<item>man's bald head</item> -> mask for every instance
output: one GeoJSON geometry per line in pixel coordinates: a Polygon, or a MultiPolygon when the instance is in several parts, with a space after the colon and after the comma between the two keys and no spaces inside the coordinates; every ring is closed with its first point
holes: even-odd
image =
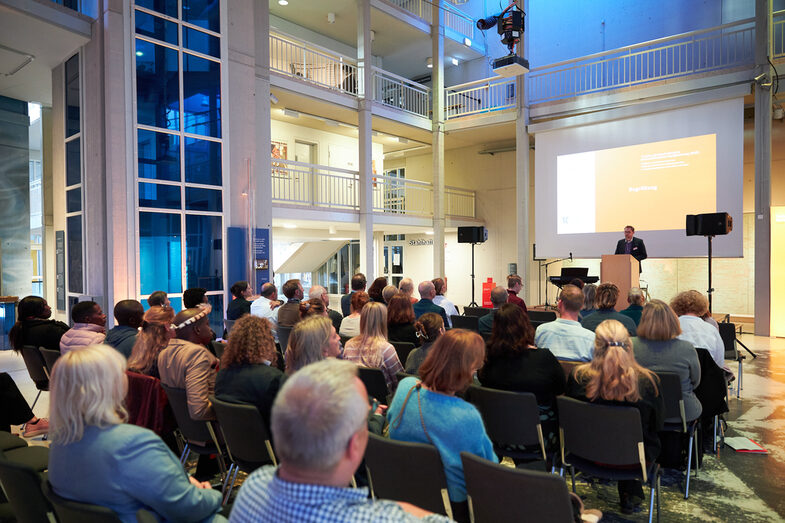
{"type": "Polygon", "coordinates": [[[432,281],[422,281],[418,286],[418,291],[422,299],[433,299],[435,296],[435,287],[432,281]]]}
{"type": "Polygon", "coordinates": [[[494,308],[499,308],[502,304],[506,303],[509,295],[506,288],[500,286],[496,286],[491,292],[491,301],[494,308]]]}
{"type": "Polygon", "coordinates": [[[113,313],[118,325],[131,327],[134,328],[139,328],[143,322],[144,309],[141,303],[135,300],[128,299],[130,300],[122,300],[115,305],[113,313]]]}
{"type": "Polygon", "coordinates": [[[266,282],[261,287],[261,296],[272,300],[277,298],[277,289],[275,285],[270,282],[266,282]]]}

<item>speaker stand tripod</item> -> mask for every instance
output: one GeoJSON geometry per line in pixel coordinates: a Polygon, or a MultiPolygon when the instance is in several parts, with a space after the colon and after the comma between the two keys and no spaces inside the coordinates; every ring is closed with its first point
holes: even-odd
{"type": "Polygon", "coordinates": [[[472,252],[471,263],[471,287],[472,299],[468,307],[479,307],[475,300],[475,247],[476,243],[472,242],[471,245],[472,252]]]}

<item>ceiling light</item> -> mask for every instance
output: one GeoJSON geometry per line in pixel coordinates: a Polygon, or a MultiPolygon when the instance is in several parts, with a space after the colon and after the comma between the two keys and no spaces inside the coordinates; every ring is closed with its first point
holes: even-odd
{"type": "Polygon", "coordinates": [[[136,56],[143,56],[144,53],[141,51],[136,51],[136,56]]]}
{"type": "Polygon", "coordinates": [[[288,0],[278,0],[278,4],[282,6],[285,6],[289,4],[288,0]]]}
{"type": "Polygon", "coordinates": [[[433,62],[432,57],[428,57],[426,60],[426,65],[429,69],[433,67],[433,62]]]}
{"type": "Polygon", "coordinates": [[[398,142],[402,144],[406,144],[409,143],[409,140],[405,138],[401,137],[398,137],[398,142]]]}
{"type": "Polygon", "coordinates": [[[284,108],[282,113],[286,116],[293,118],[299,118],[300,114],[298,111],[293,110],[284,108]]]}
{"type": "Polygon", "coordinates": [[[471,39],[470,39],[467,37],[465,37],[464,40],[464,45],[468,47],[471,47],[472,43],[471,39]]]}
{"type": "Polygon", "coordinates": [[[373,42],[375,39],[375,32],[376,31],[372,30],[370,32],[370,40],[373,42]]]}
{"type": "Polygon", "coordinates": [[[425,234],[430,236],[435,234],[434,233],[433,231],[426,231],[426,233],[425,234]]]}
{"type": "Polygon", "coordinates": [[[457,66],[459,64],[459,60],[458,59],[453,57],[451,60],[452,65],[457,66]]]}
{"type": "Polygon", "coordinates": [[[272,104],[277,104],[279,101],[278,97],[275,94],[271,93],[270,94],[270,100],[272,104]]]}
{"type": "Polygon", "coordinates": [[[297,225],[296,224],[288,223],[283,223],[282,226],[285,229],[296,229],[297,227],[297,225]]]}

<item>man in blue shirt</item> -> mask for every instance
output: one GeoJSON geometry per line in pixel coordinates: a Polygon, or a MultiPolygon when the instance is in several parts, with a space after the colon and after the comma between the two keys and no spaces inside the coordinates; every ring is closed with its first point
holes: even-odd
{"type": "Polygon", "coordinates": [[[445,309],[434,303],[433,300],[436,295],[435,287],[432,281],[424,281],[419,284],[418,289],[421,299],[413,305],[414,312],[417,319],[424,314],[430,312],[438,314],[442,317],[443,322],[446,327],[450,325],[445,309]]]}
{"type": "Polygon", "coordinates": [[[561,317],[554,321],[542,324],[537,329],[535,335],[535,345],[539,348],[547,348],[559,359],[573,361],[590,361],[593,356],[595,334],[591,331],[582,327],[578,320],[578,315],[583,305],[584,297],[581,289],[573,285],[565,285],[561,291],[557,305],[561,317]]]}
{"type": "Polygon", "coordinates": [[[236,523],[278,521],[321,522],[421,521],[445,522],[450,520],[406,503],[368,499],[368,488],[348,488],[352,476],[363,459],[368,439],[367,418],[369,409],[366,389],[357,376],[357,367],[350,362],[329,358],[308,365],[291,376],[280,391],[273,406],[271,427],[280,463],[278,467],[266,466],[256,470],[244,481],[233,506],[230,521],[236,523]]]}

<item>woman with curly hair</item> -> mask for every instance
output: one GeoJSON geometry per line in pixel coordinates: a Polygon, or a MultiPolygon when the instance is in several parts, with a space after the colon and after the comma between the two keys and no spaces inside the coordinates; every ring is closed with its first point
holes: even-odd
{"type": "Polygon", "coordinates": [[[403,367],[394,348],[387,340],[387,309],[385,305],[371,301],[363,307],[360,319],[360,334],[346,342],[343,358],[359,365],[371,368],[377,368],[382,369],[389,392],[393,391],[397,382],[396,373],[402,371],[403,367]]]}
{"type": "Polygon", "coordinates": [[[144,313],[141,329],[138,335],[127,364],[128,370],[160,379],[157,364],[158,356],[175,334],[171,327],[174,317],[174,310],[170,307],[154,306],[144,313]]]}
{"type": "Polygon", "coordinates": [[[689,290],[680,293],[672,299],[670,306],[679,318],[681,332],[678,339],[690,342],[695,348],[704,348],[708,350],[716,364],[732,377],[732,372],[725,365],[725,350],[724,343],[717,329],[702,319],[702,316],[708,312],[708,300],[703,294],[696,290],[689,290]]]}
{"type": "Polygon", "coordinates": [[[338,357],[341,352],[340,338],[328,317],[324,316],[313,316],[304,319],[296,324],[290,335],[285,355],[286,373],[290,375],[301,368],[311,363],[330,357],[338,357]]]}
{"type": "Polygon", "coordinates": [[[256,406],[269,429],[271,408],[277,394],[285,379],[285,375],[274,366],[277,356],[269,321],[256,316],[246,315],[237,320],[230,333],[228,344],[221,358],[220,369],[216,378],[215,395],[217,399],[233,403],[247,403],[256,406]]]}

